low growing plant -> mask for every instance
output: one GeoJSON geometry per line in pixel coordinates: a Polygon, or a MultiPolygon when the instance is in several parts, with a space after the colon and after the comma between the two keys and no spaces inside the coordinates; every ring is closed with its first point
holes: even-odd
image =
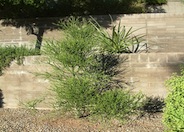
{"type": "MultiPolygon", "coordinates": [[[[112,28],[112,32],[110,33],[102,28],[97,22],[96,26],[94,23],[94,25],[98,31],[99,35],[98,33],[99,38],[99,42],[101,42],[103,49],[110,53],[130,53],[139,52],[142,46],[140,45],[144,40],[144,35],[135,35],[134,33],[140,29],[133,30],[133,28],[132,27],[128,29],[124,26],[121,25],[121,22],[119,22],[118,26],[114,25],[112,28]]],[[[146,42],[145,45],[147,48],[146,42]]]]}
{"type": "Polygon", "coordinates": [[[184,131],[184,69],[181,70],[181,75],[174,74],[170,79],[166,81],[166,86],[169,87],[169,93],[165,101],[166,105],[165,109],[164,110],[163,121],[167,128],[166,131],[176,132],[180,132],[184,131]]]}
{"type": "Polygon", "coordinates": [[[44,100],[44,98],[40,98],[38,99],[30,100],[24,103],[22,103],[23,105],[24,106],[29,109],[34,110],[36,110],[36,106],[44,100]]]}
{"type": "Polygon", "coordinates": [[[14,60],[16,60],[18,64],[22,64],[23,62],[24,56],[35,55],[41,54],[39,52],[33,49],[26,48],[25,46],[18,47],[14,46],[13,48],[13,46],[9,46],[5,47],[0,46],[0,75],[2,74],[2,70],[10,65],[10,63],[14,60]]]}
{"type": "Polygon", "coordinates": [[[142,106],[142,102],[141,101],[143,97],[143,95],[139,93],[140,94],[133,95],[128,91],[120,89],[112,89],[114,90],[109,90],[102,93],[98,95],[98,97],[95,108],[94,113],[104,118],[104,117],[108,119],[118,119],[122,120],[128,116],[132,114],[135,114],[136,109],[142,106]]]}

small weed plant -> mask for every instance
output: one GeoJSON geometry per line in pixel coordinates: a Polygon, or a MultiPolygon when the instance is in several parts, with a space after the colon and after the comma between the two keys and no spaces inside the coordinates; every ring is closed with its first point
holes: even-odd
{"type": "Polygon", "coordinates": [[[181,75],[174,74],[170,79],[166,81],[166,86],[169,87],[169,93],[165,101],[166,105],[164,112],[163,119],[163,121],[167,128],[166,131],[177,132],[183,132],[184,130],[184,69],[181,70],[181,75]]]}
{"type": "Polygon", "coordinates": [[[60,24],[64,30],[65,34],[65,39],[60,41],[49,41],[43,48],[43,53],[49,57],[48,65],[49,63],[53,69],[49,72],[45,73],[44,76],[50,80],[52,89],[56,94],[56,106],[60,108],[69,112],[73,113],[79,117],[94,116],[98,115],[103,116],[107,118],[119,118],[121,119],[132,112],[137,108],[140,103],[141,94],[135,95],[131,95],[129,91],[125,91],[120,87],[112,88],[114,87],[108,88],[110,87],[109,83],[112,83],[112,73],[111,75],[106,72],[108,67],[103,60],[106,56],[100,45],[98,36],[98,32],[95,26],[89,21],[82,19],[71,17],[64,23],[60,24]]]}
{"type": "Polygon", "coordinates": [[[36,106],[44,100],[44,98],[39,98],[41,99],[36,99],[27,101],[26,103],[22,103],[22,105],[29,109],[34,110],[36,110],[36,106]]]}

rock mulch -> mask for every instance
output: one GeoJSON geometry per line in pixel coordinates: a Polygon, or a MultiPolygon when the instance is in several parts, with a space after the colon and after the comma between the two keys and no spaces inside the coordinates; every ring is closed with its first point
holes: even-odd
{"type": "Polygon", "coordinates": [[[158,114],[149,118],[146,116],[132,121],[128,121],[126,124],[122,125],[117,124],[105,125],[101,123],[93,123],[88,121],[84,119],[76,119],[67,117],[63,117],[48,110],[41,110],[33,111],[26,109],[5,109],[1,108],[0,111],[0,132],[163,132],[164,128],[161,122],[162,118],[161,120],[162,115],[158,114]]]}

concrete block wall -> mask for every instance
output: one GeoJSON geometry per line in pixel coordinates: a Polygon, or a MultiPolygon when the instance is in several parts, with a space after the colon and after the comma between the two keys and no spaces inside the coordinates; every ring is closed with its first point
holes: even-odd
{"type": "Polygon", "coordinates": [[[34,44],[35,38],[33,35],[29,35],[28,37],[27,33],[24,28],[20,27],[21,28],[17,28],[12,26],[0,26],[0,44],[3,45],[14,45],[18,46],[23,45],[27,45],[27,44],[31,45],[32,41],[34,44]]]}
{"type": "Polygon", "coordinates": [[[166,97],[168,89],[165,86],[165,81],[170,78],[170,76],[174,73],[179,73],[180,71],[180,66],[184,64],[184,53],[143,53],[139,54],[132,54],[126,55],[122,54],[121,57],[127,57],[127,59],[126,63],[122,63],[120,67],[121,68],[125,68],[125,74],[120,74],[119,78],[123,78],[128,81],[133,88],[132,90],[136,92],[141,91],[145,94],[149,96],[153,96],[166,97]]]}
{"type": "Polygon", "coordinates": [[[162,6],[163,10],[167,13],[183,13],[184,11],[184,4],[182,0],[168,0],[167,4],[162,6]]]}
{"type": "MultiPolygon", "coordinates": [[[[139,54],[121,54],[120,58],[127,60],[120,64],[120,69],[125,72],[118,75],[118,79],[128,82],[130,87],[132,91],[137,92],[141,91],[143,93],[149,96],[154,96],[165,97],[167,94],[167,89],[164,84],[165,80],[166,80],[175,72],[179,72],[179,65],[184,63],[184,53],[143,53],[139,54]]],[[[3,107],[7,108],[11,108],[24,107],[21,103],[26,103],[28,101],[36,99],[41,99],[42,97],[46,97],[46,100],[37,106],[39,108],[52,108],[52,103],[54,100],[52,95],[55,94],[49,90],[49,82],[40,77],[35,75],[34,73],[47,71],[50,69],[49,66],[44,63],[47,60],[46,57],[38,56],[31,56],[29,57],[25,57],[24,65],[19,66],[14,61],[11,66],[5,70],[3,76],[0,76],[0,89],[2,90],[3,98],[3,103],[4,101],[3,107]]]]}
{"type": "Polygon", "coordinates": [[[184,42],[184,22],[183,24],[184,18],[184,14],[169,14],[161,13],[159,14],[147,14],[131,15],[119,16],[119,18],[117,19],[121,20],[121,24],[126,26],[128,28],[133,27],[133,29],[137,29],[141,28],[138,32],[137,30],[137,34],[141,34],[145,35],[145,39],[147,43],[149,48],[149,52],[157,52],[161,53],[166,52],[164,53],[173,52],[183,52],[184,48],[183,46],[184,42]]]}
{"type": "MultiPolygon", "coordinates": [[[[125,63],[121,63],[120,67],[124,72],[118,76],[119,79],[127,81],[130,85],[133,91],[136,92],[141,91],[145,94],[149,96],[156,96],[165,97],[167,94],[167,90],[164,84],[165,80],[166,80],[171,76],[173,72],[179,72],[179,65],[184,64],[184,17],[184,13],[175,14],[171,13],[162,13],[158,14],[143,14],[121,15],[113,15],[112,17],[115,22],[111,23],[109,16],[92,16],[109,31],[113,25],[119,22],[127,28],[133,27],[133,29],[141,28],[135,33],[145,35],[145,41],[148,45],[149,49],[149,53],[129,54],[122,54],[121,57],[126,59],[125,63]]],[[[11,66],[5,70],[3,76],[0,76],[0,98],[0,104],[3,96],[3,107],[8,108],[13,108],[22,107],[21,104],[34,99],[39,99],[46,96],[46,100],[37,107],[42,108],[51,108],[50,104],[53,100],[52,92],[48,89],[50,83],[42,78],[35,76],[34,72],[43,72],[49,70],[49,66],[43,63],[38,63],[46,60],[46,57],[35,56],[25,57],[24,65],[19,66],[14,61],[11,66]]],[[[53,21],[57,22],[60,18],[46,18],[48,19],[18,20],[25,24],[17,25],[16,23],[12,24],[4,24],[5,20],[0,20],[0,45],[24,45],[33,47],[37,39],[36,35],[28,33],[27,24],[25,23],[31,23],[34,28],[35,32],[40,28],[44,29],[44,33],[43,36],[44,40],[49,39],[60,39],[63,37],[61,31],[53,25],[53,21]],[[35,26],[34,24],[38,24],[35,26]]]]}
{"type": "MultiPolygon", "coordinates": [[[[134,34],[140,34],[145,35],[145,43],[147,43],[150,49],[149,52],[166,52],[164,53],[173,52],[183,52],[184,48],[183,46],[184,42],[184,13],[177,14],[167,13],[152,13],[150,14],[141,14],[119,15],[111,15],[115,23],[111,23],[111,20],[109,16],[93,16],[100,24],[109,30],[111,30],[112,25],[117,24],[120,20],[122,26],[126,26],[128,30],[128,28],[133,27],[133,29],[140,29],[134,34]]],[[[0,45],[20,45],[24,44],[34,46],[35,43],[38,37],[33,34],[28,33],[30,24],[36,33],[39,28],[44,30],[43,38],[44,40],[49,39],[59,39],[63,37],[60,30],[52,23],[57,23],[61,18],[48,18],[46,19],[37,19],[19,20],[11,22],[6,22],[6,20],[0,20],[0,45]]]]}
{"type": "Polygon", "coordinates": [[[52,101],[51,96],[49,96],[53,93],[49,90],[49,81],[42,78],[36,76],[37,73],[41,73],[46,71],[49,70],[49,66],[43,63],[45,58],[43,57],[36,56],[32,56],[28,57],[25,57],[25,59],[23,65],[17,65],[16,61],[12,62],[12,63],[10,67],[3,71],[3,75],[1,76],[0,77],[0,89],[2,90],[3,98],[3,107],[8,108],[12,108],[25,107],[25,105],[23,105],[28,103],[26,102],[32,101],[36,99],[40,100],[44,98],[46,99],[43,102],[38,105],[39,108],[50,108],[51,103],[48,103],[52,101]]]}
{"type": "Polygon", "coordinates": [[[39,31],[43,31],[43,36],[42,36],[44,40],[51,39],[58,39],[62,38],[62,34],[60,30],[58,30],[58,26],[54,25],[58,22],[59,22],[60,18],[44,18],[40,19],[36,18],[34,19],[1,19],[0,22],[0,45],[6,46],[7,45],[15,45],[19,46],[21,45],[25,45],[29,47],[34,47],[37,40],[37,38],[39,35],[39,31]]]}

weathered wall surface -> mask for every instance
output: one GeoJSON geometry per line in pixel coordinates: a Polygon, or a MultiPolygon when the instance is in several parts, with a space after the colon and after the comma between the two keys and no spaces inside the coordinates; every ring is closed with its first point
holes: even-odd
{"type": "MultiPolygon", "coordinates": [[[[111,23],[109,16],[93,16],[100,24],[106,28],[110,28],[113,24],[117,24],[120,20],[123,27],[124,24],[128,28],[132,27],[135,29],[142,28],[136,33],[145,35],[146,42],[150,48],[149,52],[183,52],[184,48],[183,46],[184,38],[184,13],[179,14],[163,13],[152,14],[144,14],[122,15],[113,15],[112,17],[115,22],[111,23]]],[[[59,18],[47,18],[49,19],[16,20],[18,21],[12,20],[0,20],[0,44],[6,45],[13,44],[15,45],[28,44],[34,45],[37,39],[39,33],[38,29],[43,31],[43,38],[46,39],[50,38],[51,39],[57,39],[62,38],[62,34],[58,29],[53,23],[57,23],[59,20],[59,18]]]]}
{"type": "Polygon", "coordinates": [[[24,107],[25,102],[31,101],[35,99],[41,99],[46,97],[46,99],[43,103],[39,104],[40,109],[41,108],[50,108],[49,103],[51,100],[47,98],[49,98],[51,93],[48,89],[49,85],[48,81],[42,78],[36,76],[37,73],[41,73],[46,71],[50,68],[45,64],[44,63],[43,64],[45,58],[43,57],[35,56],[31,56],[25,58],[23,65],[17,65],[16,62],[13,62],[10,67],[3,71],[3,75],[1,76],[0,77],[0,88],[2,91],[4,104],[2,105],[6,108],[11,108],[24,107]]]}
{"type": "Polygon", "coordinates": [[[62,36],[61,31],[58,30],[58,26],[54,25],[60,21],[60,18],[44,18],[40,19],[36,18],[37,19],[1,19],[0,22],[0,45],[18,45],[16,46],[24,45],[34,47],[35,44],[37,40],[41,37],[45,40],[48,39],[58,39],[62,38],[62,36]]]}
{"type": "Polygon", "coordinates": [[[179,72],[180,71],[180,67],[184,62],[184,53],[140,53],[142,54],[137,54],[121,55],[122,57],[127,56],[128,58],[126,62],[127,63],[122,63],[121,68],[125,68],[126,74],[120,74],[120,78],[122,75],[122,79],[124,76],[130,83],[134,87],[133,91],[137,91],[135,92],[141,91],[147,95],[150,96],[155,96],[166,97],[167,93],[167,89],[164,84],[167,79],[175,72],[179,72]]]}
{"type": "Polygon", "coordinates": [[[176,13],[174,14],[179,13],[184,13],[184,4],[182,0],[166,0],[168,1],[167,4],[162,6],[162,10],[163,8],[165,12],[168,13],[176,13]]]}
{"type": "Polygon", "coordinates": [[[184,18],[184,14],[144,14],[140,15],[137,15],[121,17],[121,23],[127,26],[128,27],[132,27],[136,29],[138,28],[142,28],[139,32],[146,35],[146,40],[150,49],[149,51],[152,52],[183,52],[184,48],[183,46],[184,38],[184,22],[183,24],[184,18]]]}
{"type": "MultiPolygon", "coordinates": [[[[164,84],[165,80],[171,76],[173,72],[179,72],[179,64],[184,64],[184,25],[184,13],[176,13],[175,8],[171,10],[176,14],[172,12],[156,14],[144,14],[122,15],[113,15],[112,18],[116,21],[112,24],[109,16],[93,16],[104,28],[111,29],[112,25],[116,24],[120,21],[123,27],[124,24],[128,28],[132,27],[135,29],[141,28],[135,33],[145,35],[146,42],[149,47],[149,53],[131,54],[123,54],[120,56],[126,60],[120,67],[124,72],[117,76],[122,80],[126,80],[132,87],[135,92],[141,91],[149,96],[156,96],[165,97],[167,94],[167,90],[164,84]]],[[[34,72],[41,72],[49,70],[49,66],[43,63],[37,63],[40,61],[45,61],[46,58],[37,56],[26,57],[23,65],[19,66],[14,62],[10,67],[5,70],[3,76],[0,76],[0,99],[0,108],[2,100],[4,102],[3,107],[7,108],[22,107],[22,104],[30,100],[45,98],[47,99],[37,107],[41,108],[51,108],[50,101],[53,101],[51,94],[54,94],[48,90],[49,86],[49,82],[39,77],[35,76],[34,72]]],[[[35,43],[43,32],[43,39],[61,39],[63,36],[58,27],[53,24],[58,22],[61,18],[48,18],[44,19],[15,20],[0,20],[0,45],[27,45],[34,47],[35,43]]],[[[164,9],[173,8],[173,4],[169,3],[164,9]]]]}
{"type": "MultiPolygon", "coordinates": [[[[121,54],[121,58],[127,60],[120,64],[121,71],[125,71],[119,75],[119,79],[126,80],[130,84],[133,91],[137,92],[141,91],[145,94],[149,96],[156,96],[165,97],[167,93],[167,89],[164,85],[165,80],[171,76],[173,72],[179,72],[179,64],[184,64],[184,53],[143,53],[139,54],[121,54]]],[[[46,100],[37,107],[42,108],[51,108],[51,103],[49,103],[53,101],[52,93],[49,89],[49,82],[39,77],[34,74],[36,72],[43,72],[49,70],[49,66],[42,62],[46,61],[46,57],[33,56],[25,58],[24,65],[18,66],[15,62],[8,68],[4,72],[3,76],[0,76],[0,88],[4,97],[3,102],[4,102],[3,106],[6,108],[12,108],[23,107],[22,103],[32,100],[41,98],[46,97],[46,100]]]]}

